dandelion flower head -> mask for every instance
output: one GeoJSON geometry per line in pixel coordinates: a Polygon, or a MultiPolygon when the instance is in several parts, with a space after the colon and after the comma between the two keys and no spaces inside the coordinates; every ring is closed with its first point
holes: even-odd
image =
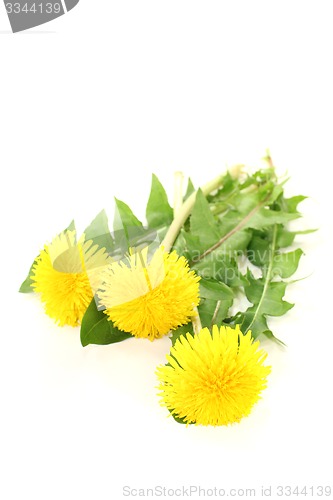
{"type": "Polygon", "coordinates": [[[148,338],[152,340],[166,335],[169,331],[189,322],[194,314],[194,308],[199,302],[199,277],[190,268],[184,256],[179,257],[175,251],[167,254],[161,246],[149,259],[147,247],[138,251],[132,250],[124,261],[115,262],[110,264],[103,275],[104,283],[98,294],[99,299],[109,319],[113,321],[116,327],[132,334],[137,337],[148,338]]]}
{"type": "Polygon", "coordinates": [[[92,240],[86,241],[82,239],[77,243],[75,230],[66,230],[54,238],[50,244],[45,245],[36,260],[31,272],[32,287],[39,295],[45,306],[45,312],[61,326],[66,325],[75,326],[79,324],[100,283],[100,274],[110,259],[104,249],[93,244],[92,240]]]}
{"type": "Polygon", "coordinates": [[[205,327],[196,335],[188,334],[179,338],[171,349],[170,355],[167,356],[168,364],[157,368],[157,375],[160,383],[159,387],[161,400],[161,405],[167,407],[173,415],[188,424],[195,424],[219,426],[231,424],[239,421],[250,413],[253,406],[260,398],[260,393],[266,386],[266,378],[271,368],[263,365],[266,355],[265,351],[258,349],[259,341],[254,342],[250,332],[243,335],[238,326],[234,329],[228,326],[213,326],[212,333],[205,327]]]}

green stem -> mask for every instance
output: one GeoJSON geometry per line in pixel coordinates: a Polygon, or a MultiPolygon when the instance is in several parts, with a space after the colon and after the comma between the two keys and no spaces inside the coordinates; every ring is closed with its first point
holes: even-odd
{"type": "Polygon", "coordinates": [[[192,318],[193,331],[196,336],[202,329],[202,325],[198,309],[197,307],[194,307],[194,312],[195,314],[192,318]]]}
{"type": "Polygon", "coordinates": [[[256,206],[231,230],[212,246],[209,248],[199,256],[191,261],[193,262],[191,263],[196,263],[198,262],[215,250],[220,246],[227,240],[236,233],[243,228],[246,224],[259,209],[263,206],[265,202],[262,202],[256,206]]]}
{"type": "MultiPolygon", "coordinates": [[[[169,228],[167,233],[162,243],[161,244],[164,248],[166,252],[170,251],[182,227],[190,215],[192,210],[195,203],[196,197],[197,192],[193,192],[189,197],[183,204],[176,215],[172,223],[169,228]]],[[[223,183],[224,175],[221,175],[204,185],[201,189],[205,196],[220,187],[223,183]]]]}
{"type": "Polygon", "coordinates": [[[221,300],[218,300],[214,311],[210,326],[211,329],[215,323],[217,315],[220,309],[221,305],[221,300]]]}
{"type": "Polygon", "coordinates": [[[258,186],[252,185],[248,187],[243,189],[238,186],[236,186],[234,190],[229,193],[221,202],[216,204],[211,207],[211,211],[214,216],[222,214],[222,213],[227,211],[230,207],[226,208],[227,203],[229,199],[232,199],[233,195],[237,193],[239,191],[242,193],[250,193],[258,190],[258,186]]]}
{"type": "Polygon", "coordinates": [[[264,286],[262,294],[256,310],[254,315],[244,334],[250,330],[252,326],[255,322],[257,318],[263,303],[266,294],[272,277],[272,272],[274,260],[274,257],[276,249],[277,229],[277,225],[274,225],[273,229],[270,255],[270,259],[265,278],[264,286]]]}
{"type": "Polygon", "coordinates": [[[183,204],[183,183],[184,177],[183,173],[178,171],[179,172],[175,172],[174,177],[174,197],[173,214],[174,218],[176,217],[180,210],[183,204]]]}
{"type": "MultiPolygon", "coordinates": [[[[174,217],[176,218],[181,211],[184,203],[183,200],[183,189],[182,191],[183,174],[180,172],[175,172],[174,195],[174,217]]],[[[202,325],[199,313],[197,306],[193,307],[194,314],[192,317],[192,322],[194,334],[198,334],[202,329],[202,325]]]]}

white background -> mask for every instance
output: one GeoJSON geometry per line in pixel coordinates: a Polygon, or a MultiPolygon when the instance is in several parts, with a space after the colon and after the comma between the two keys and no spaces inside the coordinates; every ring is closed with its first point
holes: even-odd
{"type": "Polygon", "coordinates": [[[331,252],[332,88],[332,54],[333,40],[331,2],[213,1],[82,0],[74,10],[51,23],[25,33],[11,35],[4,7],[0,5],[1,78],[0,82],[1,250],[1,409],[2,499],[21,499],[121,499],[124,485],[136,488],[185,486],[255,488],[259,497],[262,485],[326,485],[332,483],[332,357],[331,252]],[[191,175],[196,185],[207,181],[235,162],[258,164],[268,146],[280,173],[289,172],[288,194],[307,194],[311,198],[303,203],[303,227],[320,227],[320,232],[298,239],[306,251],[298,275],[310,277],[290,287],[286,298],[297,303],[287,316],[270,324],[277,335],[289,345],[286,351],[265,342],[273,370],[266,393],[251,415],[239,424],[226,428],[187,427],[176,424],[157,403],[155,367],[163,362],[170,346],[168,338],[154,343],[134,339],[114,346],[81,348],[78,329],[58,328],[44,315],[37,299],[16,292],[38,250],[74,217],[82,230],[103,206],[112,215],[114,195],[127,202],[143,217],[152,171],[158,174],[172,196],[173,171],[180,170],[191,175]]]}

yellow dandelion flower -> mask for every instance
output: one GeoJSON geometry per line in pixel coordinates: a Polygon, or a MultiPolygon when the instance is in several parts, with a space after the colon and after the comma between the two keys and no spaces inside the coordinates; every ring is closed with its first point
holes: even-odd
{"type": "Polygon", "coordinates": [[[34,291],[40,294],[41,300],[45,305],[45,312],[61,326],[66,325],[75,326],[79,324],[99,285],[101,272],[108,262],[108,256],[105,249],[101,249],[91,241],[84,241],[76,242],[76,232],[68,230],[54,238],[50,244],[46,245],[37,258],[31,274],[32,284],[34,291]]]}
{"type": "Polygon", "coordinates": [[[181,419],[188,424],[220,426],[238,422],[250,413],[253,406],[260,398],[260,393],[266,386],[266,378],[270,371],[270,367],[264,366],[263,363],[267,355],[263,350],[258,350],[259,342],[253,342],[250,331],[244,336],[238,326],[234,329],[230,327],[221,327],[213,326],[212,333],[205,327],[195,336],[188,334],[179,338],[171,349],[167,365],[158,367],[157,374],[160,384],[161,405],[167,407],[174,416],[181,419]]]}
{"type": "Polygon", "coordinates": [[[148,256],[148,246],[143,249],[137,252],[131,251],[124,262],[117,262],[110,264],[103,276],[104,282],[103,289],[97,293],[101,304],[105,307],[108,318],[114,322],[115,326],[138,337],[153,339],[161,337],[181,325],[188,323],[194,314],[194,307],[198,305],[199,299],[199,278],[194,272],[190,270],[186,258],[178,256],[176,252],[166,253],[163,248],[159,248],[149,261],[148,256]]]}

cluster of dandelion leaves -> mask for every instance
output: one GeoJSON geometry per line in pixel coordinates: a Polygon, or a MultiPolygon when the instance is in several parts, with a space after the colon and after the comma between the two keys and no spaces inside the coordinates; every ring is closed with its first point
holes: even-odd
{"type": "MultiPolygon", "coordinates": [[[[284,315],[293,305],[283,299],[289,279],[295,272],[303,252],[300,248],[289,249],[298,233],[288,228],[290,221],[299,218],[298,204],[306,197],[300,196],[286,198],[284,194],[284,182],[278,182],[274,168],[266,168],[251,175],[233,176],[228,172],[223,176],[220,188],[205,196],[201,190],[197,190],[191,213],[183,225],[172,247],[178,254],[186,257],[190,266],[200,277],[200,302],[198,310],[202,326],[210,328],[214,325],[239,325],[243,333],[251,331],[253,339],[263,335],[278,341],[271,330],[268,317],[284,315]],[[244,311],[230,314],[234,300],[244,295],[251,305],[244,311]]],[[[126,203],[115,198],[115,212],[112,232],[109,228],[107,216],[104,210],[100,212],[84,232],[85,238],[102,248],[115,260],[122,258],[129,249],[148,246],[154,251],[165,236],[173,220],[174,215],[164,188],[154,174],[146,210],[146,223],[141,222],[126,203]]],[[[122,341],[133,336],[131,334],[117,329],[98,306],[98,302],[94,297],[83,317],[81,324],[81,342],[83,346],[90,344],[104,345],[122,341]]],[[[192,324],[179,327],[171,333],[173,345],[179,336],[187,332],[193,333],[192,324]]],[[[32,291],[31,270],[19,291],[26,293],[32,291]]],[[[189,179],[184,201],[196,191],[189,179]]],[[[65,231],[76,229],[73,221],[65,231]]]]}
{"type": "Polygon", "coordinates": [[[296,234],[311,232],[290,230],[291,222],[301,216],[298,206],[305,196],[286,197],[284,191],[285,180],[280,181],[270,161],[268,167],[251,174],[236,169],[218,177],[197,190],[189,178],[185,196],[178,185],[175,208],[171,208],[165,189],[154,174],[146,210],[146,221],[140,221],[126,203],[116,198],[113,225],[110,229],[106,213],[103,209],[85,230],[78,241],[74,221],[42,250],[35,259],[20,289],[23,293],[39,291],[47,313],[61,325],[80,325],[81,346],[92,344],[106,345],[122,341],[135,336],[153,339],[169,333],[172,343],[168,363],[158,369],[162,401],[177,422],[223,425],[238,421],[248,414],[266,384],[265,379],[270,369],[262,365],[265,355],[254,340],[263,336],[280,343],[272,330],[272,317],[285,315],[294,305],[284,299],[286,289],[298,267],[303,251],[295,245],[296,234]],[[143,301],[137,317],[138,303],[130,299],[133,276],[141,276],[145,286],[137,286],[143,301]],[[121,321],[113,306],[122,294],[127,297],[122,308],[126,321],[121,321]],[[160,273],[164,288],[160,291],[158,282],[150,283],[150,266],[160,273]],[[233,377],[226,395],[221,393],[215,375],[221,384],[233,377]],[[199,362],[203,363],[199,375],[195,369],[199,362]],[[134,325],[141,321],[140,332],[134,325]],[[59,261],[52,261],[52,251],[59,261]],[[153,295],[159,302],[153,306],[153,295]],[[207,390],[213,384],[215,390],[207,390]]]}

